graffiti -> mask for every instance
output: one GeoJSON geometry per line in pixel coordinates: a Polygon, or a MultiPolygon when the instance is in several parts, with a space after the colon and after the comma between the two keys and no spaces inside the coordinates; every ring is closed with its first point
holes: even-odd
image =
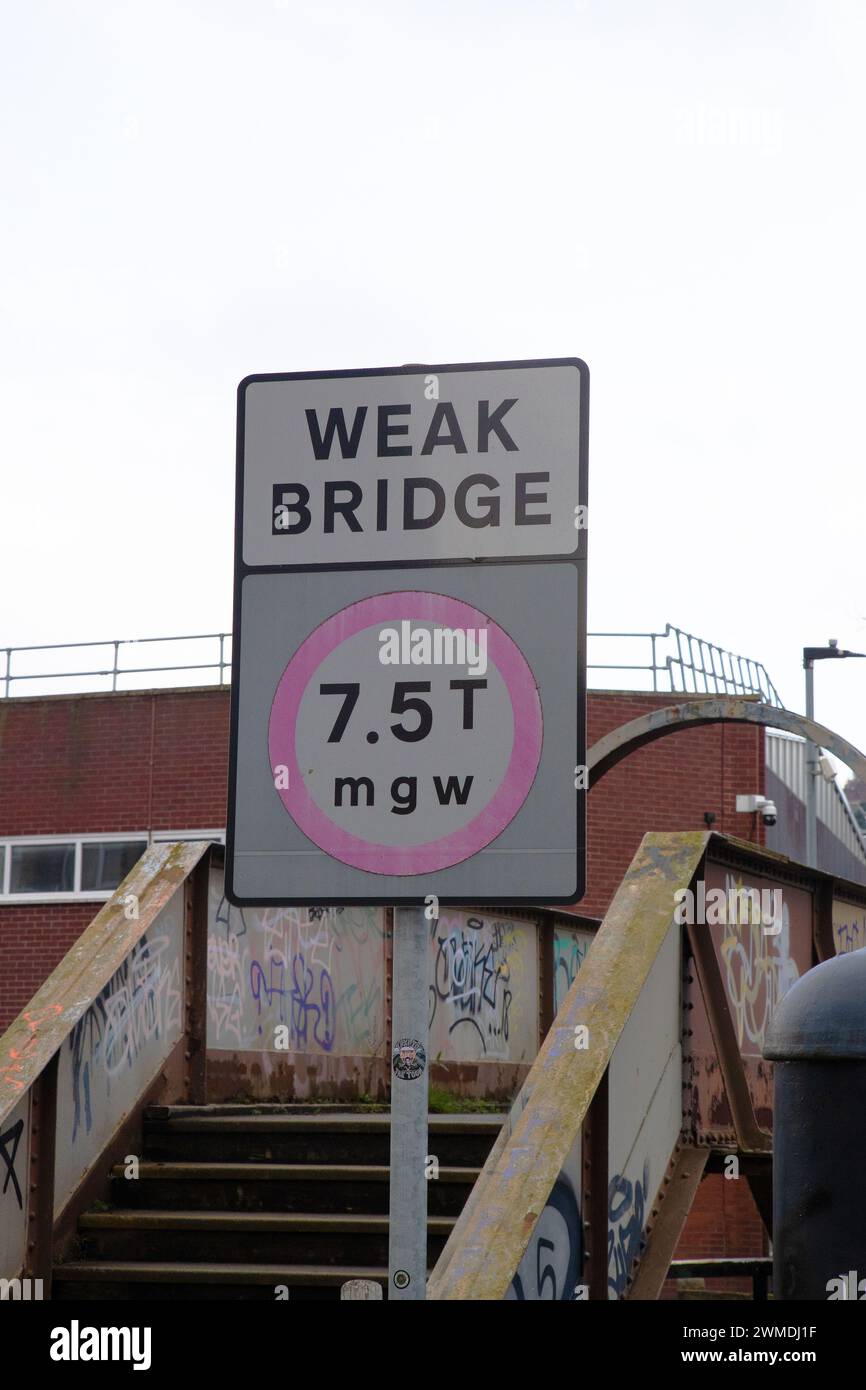
{"type": "Polygon", "coordinates": [[[572,928],[556,927],[553,946],[554,956],[554,1011],[558,1011],[588,953],[593,937],[588,931],[579,933],[572,928]]]}
{"type": "Polygon", "coordinates": [[[285,963],[272,956],[266,972],[259,960],[253,960],[250,969],[250,988],[261,1018],[263,997],[268,1010],[272,1009],[274,999],[278,1000],[278,1016],[281,1023],[289,1022],[289,1044],[298,1050],[307,1050],[311,1041],[324,1051],[331,1051],[334,1041],[334,1004],[333,985],[327,970],[314,970],[307,967],[303,955],[297,954],[293,957],[291,973],[291,988],[287,988],[285,963]],[[290,1000],[290,1019],[286,1019],[285,1002],[290,1000]]]}
{"type": "Polygon", "coordinates": [[[82,1120],[82,1106],[84,1111],[84,1125],[86,1133],[90,1133],[93,1122],[93,1113],[91,1099],[91,1069],[100,1054],[105,1024],[105,1013],[104,1002],[102,994],[93,1004],[75,1026],[69,1040],[72,1057],[73,1104],[74,1108],[72,1142],[76,1140],[82,1120]]]}
{"type": "Polygon", "coordinates": [[[211,889],[212,923],[208,944],[208,998],[209,1046],[219,1048],[275,1050],[274,1029],[281,1024],[289,1028],[289,1048],[297,1051],[343,1055],[384,1055],[386,1044],[384,998],[385,964],[384,915],[376,909],[345,907],[283,908],[241,911],[211,889]]]}
{"type": "Polygon", "coordinates": [[[224,893],[219,902],[214,918],[216,926],[224,926],[227,938],[232,930],[231,920],[233,915],[235,923],[233,933],[236,938],[246,935],[247,927],[243,909],[235,907],[229,903],[224,893]],[[242,929],[238,931],[238,923],[242,929]]]}
{"type": "Polygon", "coordinates": [[[105,1000],[105,1028],[104,1051],[106,1071],[110,1078],[131,1066],[150,1040],[159,1038],[164,1033],[181,1027],[180,963],[176,957],[170,964],[171,941],[168,935],[150,938],[146,936],[141,939],[103,993],[105,1000]]]}
{"type": "Polygon", "coordinates": [[[552,1189],[506,1296],[508,1300],[529,1301],[574,1301],[576,1287],[580,1281],[583,1262],[582,1231],[578,1199],[569,1179],[561,1175],[552,1189]]]}
{"type": "Polygon", "coordinates": [[[4,1133],[0,1134],[0,1158],[6,1166],[6,1174],[0,1194],[5,1196],[11,1182],[17,1201],[19,1210],[23,1208],[23,1198],[21,1188],[15,1170],[15,1161],[24,1126],[24,1119],[21,1118],[4,1133]]]}
{"type": "Polygon", "coordinates": [[[210,933],[208,941],[208,1013],[215,1037],[224,1039],[233,1038],[239,1047],[241,1043],[242,1011],[242,1000],[246,970],[239,942],[239,937],[233,933],[223,940],[218,933],[210,933]]]}
{"type": "Polygon", "coordinates": [[[866,910],[841,901],[833,901],[833,929],[837,954],[844,954],[866,947],[866,910]]]}
{"type": "Polygon", "coordinates": [[[315,1043],[325,1051],[331,1051],[334,1041],[334,995],[332,982],[327,969],[321,969],[318,973],[316,1002],[310,999],[314,982],[314,971],[305,967],[303,956],[297,955],[293,958],[292,975],[292,1016],[291,1023],[292,1035],[297,1037],[299,1046],[304,1050],[307,1046],[309,1034],[308,1030],[311,1017],[313,1021],[312,1037],[315,1043]]]}
{"type": "MultiPolygon", "coordinates": [[[[728,924],[721,945],[721,957],[724,968],[726,988],[737,1030],[738,1042],[741,1048],[745,1040],[762,1049],[767,1026],[777,1005],[800,974],[797,964],[790,955],[790,927],[788,902],[782,904],[780,932],[768,935],[762,929],[760,913],[756,912],[754,922],[728,924]]],[[[743,886],[741,881],[729,872],[726,876],[726,895],[732,890],[739,892],[743,886]]]]}
{"type": "MultiPolygon", "coordinates": [[[[385,1004],[385,916],[380,910],[352,906],[239,910],[227,902],[218,879],[211,890],[211,926],[208,945],[208,1046],[218,1049],[276,1051],[275,1028],[288,1027],[290,1050],[335,1055],[387,1056],[385,1004]]],[[[449,918],[431,922],[430,1056],[448,1059],[531,1061],[537,1049],[538,1009],[537,940],[533,925],[454,912],[449,918]]]]}
{"type": "Polygon", "coordinates": [[[618,1299],[625,1291],[632,1266],[640,1252],[649,1184],[649,1161],[643,1165],[642,1180],[633,1183],[622,1175],[615,1175],[608,1186],[608,1285],[618,1299]]]}
{"type": "Polygon", "coordinates": [[[490,924],[477,917],[468,917],[463,925],[448,926],[442,920],[431,922],[431,939],[435,946],[434,982],[430,987],[429,1022],[431,1029],[440,1006],[446,1010],[448,1035],[463,1026],[476,1030],[482,1054],[507,1055],[510,1010],[513,999],[510,958],[517,944],[514,926],[497,920],[490,924]]]}
{"type": "Polygon", "coordinates": [[[538,972],[536,931],[532,925],[501,918],[456,912],[430,921],[430,970],[429,1005],[430,1051],[433,1058],[480,1061],[532,1061],[537,1050],[538,1008],[538,972]]]}
{"type": "Polygon", "coordinates": [[[837,954],[847,953],[866,947],[866,921],[853,922],[834,925],[837,949],[837,954]]]}
{"type": "Polygon", "coordinates": [[[161,1038],[165,1033],[181,1030],[180,964],[168,935],[150,937],[144,935],[72,1031],[68,1041],[72,1059],[73,1117],[72,1142],[76,1140],[81,1126],[88,1135],[92,1129],[94,1080],[96,1071],[104,1076],[109,1095],[112,1080],[129,1069],[151,1040],[161,1038]]]}

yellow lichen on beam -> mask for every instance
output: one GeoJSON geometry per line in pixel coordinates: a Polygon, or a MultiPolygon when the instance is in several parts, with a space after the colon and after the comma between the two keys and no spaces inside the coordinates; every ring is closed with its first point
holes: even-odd
{"type": "Polygon", "coordinates": [[[27,1005],[0,1038],[0,1122],[15,1106],[145,932],[209,848],[208,841],[183,841],[151,845],[27,1005]],[[135,916],[126,911],[131,894],[137,903],[135,916]]]}

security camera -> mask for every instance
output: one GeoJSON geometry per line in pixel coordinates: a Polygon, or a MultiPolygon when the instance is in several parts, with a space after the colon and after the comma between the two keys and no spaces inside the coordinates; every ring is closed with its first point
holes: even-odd
{"type": "Polygon", "coordinates": [[[760,794],[736,795],[736,809],[738,813],[753,814],[759,813],[765,825],[771,826],[776,824],[777,816],[777,808],[771,800],[760,794]]]}

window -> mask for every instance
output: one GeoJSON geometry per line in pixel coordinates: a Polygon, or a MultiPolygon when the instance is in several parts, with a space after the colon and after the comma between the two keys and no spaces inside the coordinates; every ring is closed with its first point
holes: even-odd
{"type": "Polygon", "coordinates": [[[105,835],[95,834],[19,837],[8,837],[0,842],[0,903],[44,901],[57,902],[81,900],[97,902],[107,900],[127,875],[151,843],[186,840],[206,840],[224,843],[224,829],[206,829],[152,832],[129,832],[124,835],[105,835]]]}
{"type": "Polygon", "coordinates": [[[81,879],[80,886],[82,892],[113,892],[130,871],[147,847],[147,840],[132,840],[128,841],[84,843],[82,847],[81,879]]]}
{"type": "Polygon", "coordinates": [[[14,894],[36,894],[72,892],[75,886],[75,843],[62,843],[27,845],[19,844],[11,846],[9,893],[14,894]]]}
{"type": "Polygon", "coordinates": [[[92,835],[21,838],[10,838],[0,844],[0,901],[69,901],[81,898],[93,901],[106,900],[122,881],[147,848],[148,836],[144,832],[135,835],[117,836],[92,835]]]}

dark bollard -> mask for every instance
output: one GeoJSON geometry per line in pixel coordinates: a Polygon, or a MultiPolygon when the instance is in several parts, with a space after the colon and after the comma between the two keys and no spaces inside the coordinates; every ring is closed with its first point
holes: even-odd
{"type": "Polygon", "coordinates": [[[793,986],[775,1011],[765,1042],[764,1056],[774,1062],[773,1236],[775,1299],[793,1300],[866,1299],[866,1003],[866,948],[831,959],[812,969],[793,986]]]}

